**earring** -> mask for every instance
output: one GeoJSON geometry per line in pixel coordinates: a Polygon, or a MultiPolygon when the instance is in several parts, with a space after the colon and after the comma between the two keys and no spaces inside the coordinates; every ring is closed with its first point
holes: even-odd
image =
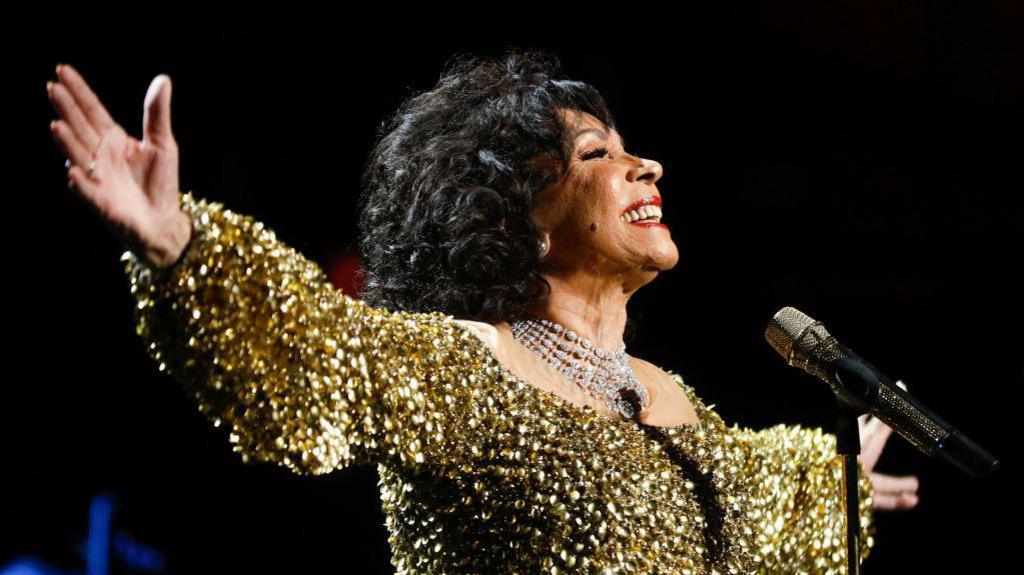
{"type": "Polygon", "coordinates": [[[538,244],[538,248],[539,254],[541,258],[545,257],[548,253],[549,247],[547,243],[544,239],[540,239],[538,244]]]}

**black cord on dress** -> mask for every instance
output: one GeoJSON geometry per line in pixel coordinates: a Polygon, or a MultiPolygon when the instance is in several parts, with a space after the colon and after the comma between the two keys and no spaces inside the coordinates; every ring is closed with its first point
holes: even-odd
{"type": "Polygon", "coordinates": [[[694,490],[705,519],[702,532],[708,552],[705,560],[708,565],[715,563],[720,559],[724,550],[723,532],[725,512],[717,496],[717,490],[709,473],[703,473],[695,461],[676,444],[669,441],[664,428],[645,424],[639,421],[641,409],[640,400],[635,390],[625,388],[619,391],[621,397],[632,406],[633,421],[641,427],[649,437],[662,445],[670,460],[679,470],[683,478],[694,484],[694,490]]]}

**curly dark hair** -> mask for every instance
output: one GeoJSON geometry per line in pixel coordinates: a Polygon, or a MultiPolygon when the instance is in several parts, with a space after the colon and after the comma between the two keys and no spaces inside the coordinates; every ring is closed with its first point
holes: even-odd
{"type": "Polygon", "coordinates": [[[409,97],[381,127],[362,177],[359,225],[363,301],[372,306],[412,312],[439,311],[458,318],[495,323],[512,318],[523,306],[545,296],[551,288],[539,273],[538,241],[542,236],[530,216],[530,209],[539,194],[556,180],[568,164],[571,143],[557,107],[589,113],[612,129],[615,123],[600,92],[586,83],[558,77],[562,66],[556,56],[542,50],[509,48],[502,57],[491,59],[462,53],[451,58],[435,88],[409,97]],[[536,158],[554,158],[547,168],[536,158]]]}

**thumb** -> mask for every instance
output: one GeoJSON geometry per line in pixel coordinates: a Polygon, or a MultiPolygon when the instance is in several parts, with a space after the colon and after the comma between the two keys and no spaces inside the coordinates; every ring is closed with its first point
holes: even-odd
{"type": "Polygon", "coordinates": [[[171,88],[170,77],[165,74],[161,74],[154,78],[149,87],[145,99],[143,125],[143,141],[154,145],[165,146],[173,142],[170,114],[171,88]]]}
{"type": "Polygon", "coordinates": [[[891,427],[880,420],[875,419],[876,422],[874,427],[871,431],[872,434],[876,435],[876,441],[883,445],[891,435],[893,431],[891,427]]]}

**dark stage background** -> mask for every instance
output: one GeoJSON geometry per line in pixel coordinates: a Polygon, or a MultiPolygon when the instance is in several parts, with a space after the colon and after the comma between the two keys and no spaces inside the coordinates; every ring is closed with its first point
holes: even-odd
{"type": "Polygon", "coordinates": [[[1024,96],[1024,9],[1017,1],[859,2],[684,3],[674,15],[657,6],[546,3],[407,8],[381,3],[318,14],[287,3],[265,11],[248,4],[217,13],[200,6],[133,4],[129,11],[89,4],[40,4],[29,17],[7,20],[6,50],[6,94],[17,98],[5,121],[19,154],[6,206],[8,366],[0,427],[8,448],[4,456],[0,564],[29,553],[65,569],[83,569],[74,544],[85,535],[90,499],[100,491],[117,494],[116,527],[164,555],[167,572],[392,572],[373,468],[353,468],[319,478],[298,477],[281,468],[243,464],[230,450],[226,430],[208,426],[173,381],[158,374],[133,331],[131,303],[116,242],[65,187],[63,160],[46,129],[53,115],[43,87],[59,61],[76,65],[122,125],[140,137],[144,91],[155,74],[168,73],[174,84],[172,121],[181,150],[182,187],[264,220],[285,240],[344,279],[346,260],[354,255],[358,178],[378,125],[411,91],[429,89],[454,53],[500,54],[507,45],[547,48],[560,56],[570,77],[590,82],[605,94],[633,153],[659,160],[666,171],[658,185],[681,262],[637,294],[630,306],[641,326],[630,352],[680,373],[729,422],[758,428],[785,421],[832,428],[832,401],[824,386],[782,362],[764,341],[763,328],[776,310],[790,304],[821,320],[838,338],[891,376],[907,381],[913,394],[1004,460],[1000,472],[981,481],[919,454],[895,434],[879,464],[880,471],[921,477],[921,502],[914,512],[876,514],[876,545],[864,573],[981,573],[1010,567],[1017,541],[1019,408],[1016,401],[1022,381],[1020,175],[1024,96]]]}

